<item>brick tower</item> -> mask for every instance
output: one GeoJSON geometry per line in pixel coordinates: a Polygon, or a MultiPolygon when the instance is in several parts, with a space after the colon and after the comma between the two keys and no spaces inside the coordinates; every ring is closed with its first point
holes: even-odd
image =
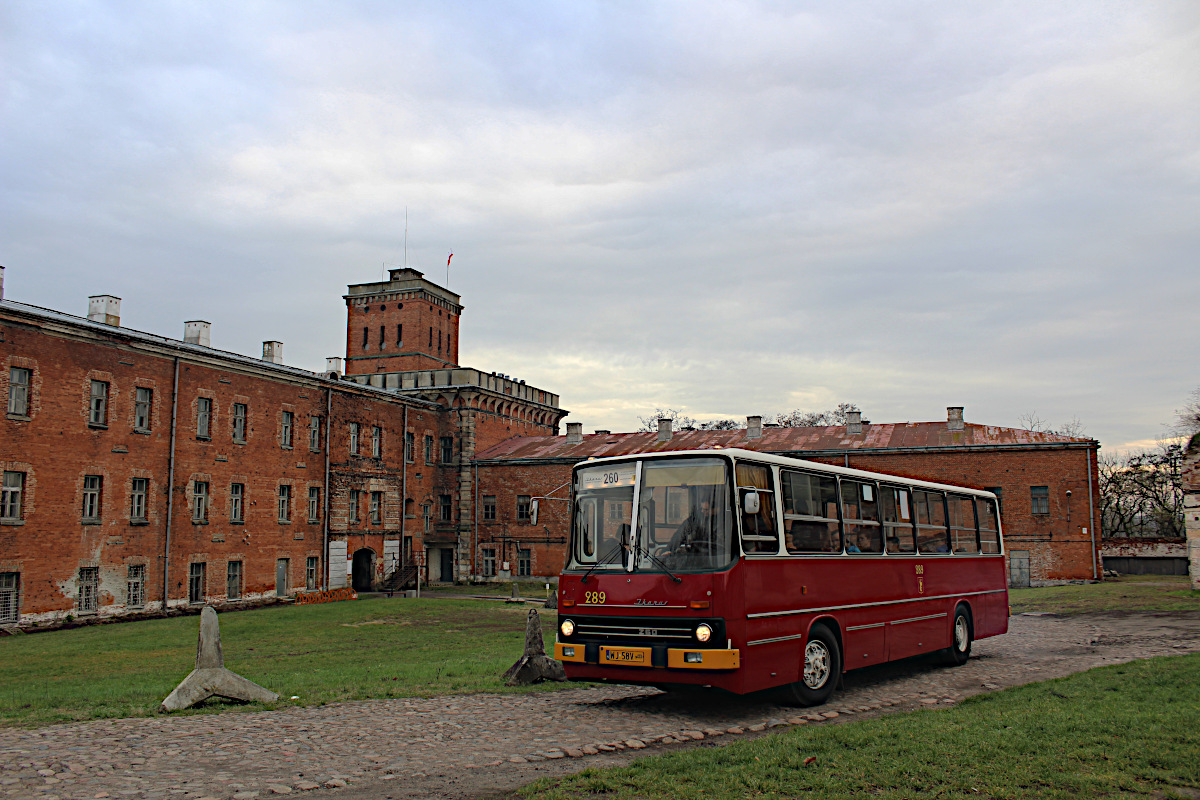
{"type": "Polygon", "coordinates": [[[347,309],[346,376],[458,367],[459,321],[463,307],[458,295],[425,279],[422,272],[408,267],[389,270],[389,281],[351,285],[345,298],[347,309]]]}

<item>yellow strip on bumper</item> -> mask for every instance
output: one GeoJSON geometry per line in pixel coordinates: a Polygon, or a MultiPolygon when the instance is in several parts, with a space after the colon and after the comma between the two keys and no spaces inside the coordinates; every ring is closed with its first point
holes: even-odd
{"type": "Polygon", "coordinates": [[[740,668],[740,653],[739,649],[723,650],[702,650],[668,649],[668,668],[701,669],[719,669],[724,670],[740,668]],[[685,654],[690,655],[693,660],[689,661],[685,654]],[[694,660],[698,656],[700,661],[694,660]]]}

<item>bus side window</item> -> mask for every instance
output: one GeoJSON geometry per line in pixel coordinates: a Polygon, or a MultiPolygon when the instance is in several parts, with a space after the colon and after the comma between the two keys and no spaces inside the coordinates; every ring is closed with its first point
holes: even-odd
{"type": "Polygon", "coordinates": [[[746,553],[777,553],[779,548],[778,533],[775,517],[775,503],[770,469],[764,466],[738,463],[735,470],[738,489],[739,513],[742,519],[742,532],[743,548],[746,553]],[[751,493],[757,493],[759,497],[759,509],[757,514],[746,514],[745,509],[745,497],[751,493]]]}
{"type": "Polygon", "coordinates": [[[847,553],[883,553],[882,530],[879,521],[878,506],[876,500],[876,488],[874,484],[845,480],[840,483],[841,491],[844,529],[847,553]]]}
{"type": "Polygon", "coordinates": [[[579,503],[577,514],[579,538],[581,551],[577,555],[577,559],[581,561],[590,561],[596,558],[596,546],[595,537],[597,529],[596,521],[597,505],[596,500],[588,498],[579,503]]]}
{"type": "Polygon", "coordinates": [[[841,553],[841,540],[836,479],[832,476],[785,471],[780,474],[785,523],[787,527],[786,543],[788,552],[796,554],[841,553]]]}
{"type": "Polygon", "coordinates": [[[951,552],[962,554],[977,554],[979,549],[973,498],[951,495],[947,499],[951,537],[951,552]]]}
{"type": "Polygon", "coordinates": [[[908,489],[888,486],[883,486],[880,492],[882,517],[886,541],[887,553],[915,553],[914,524],[908,489]]]}
{"type": "Polygon", "coordinates": [[[922,553],[949,553],[949,539],[946,524],[945,499],[941,492],[923,491],[913,491],[913,497],[918,529],[918,551],[922,553]]]}
{"type": "Polygon", "coordinates": [[[976,498],[978,514],[980,535],[981,552],[985,554],[998,554],[1000,549],[998,519],[996,503],[990,499],[976,498]]]}

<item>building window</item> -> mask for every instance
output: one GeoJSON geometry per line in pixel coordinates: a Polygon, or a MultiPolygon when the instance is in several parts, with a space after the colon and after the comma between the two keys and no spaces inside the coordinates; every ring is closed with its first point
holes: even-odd
{"type": "Polygon", "coordinates": [[[3,472],[3,481],[2,494],[0,494],[0,520],[9,521],[15,521],[23,519],[23,506],[22,501],[26,475],[24,472],[7,471],[3,472]]]}
{"type": "Polygon", "coordinates": [[[237,483],[230,484],[230,523],[244,523],[245,493],[245,484],[237,483]]]}
{"type": "Polygon", "coordinates": [[[317,487],[309,487],[308,494],[308,519],[310,523],[315,523],[319,521],[320,517],[320,489],[317,487]]]}
{"type": "Polygon", "coordinates": [[[208,519],[209,493],[209,483],[195,480],[193,487],[192,522],[197,523],[206,523],[208,519]]]}
{"type": "Polygon", "coordinates": [[[404,457],[406,462],[411,463],[414,461],[415,435],[410,432],[406,432],[404,439],[404,457]]]}
{"type": "Polygon", "coordinates": [[[291,504],[291,485],[280,485],[278,492],[278,521],[282,523],[290,522],[291,504]]]}
{"type": "Polygon", "coordinates": [[[28,417],[30,410],[30,389],[32,374],[31,369],[12,367],[10,371],[10,376],[8,406],[8,414],[13,416],[28,417]]]}
{"type": "Polygon", "coordinates": [[[532,575],[532,549],[523,548],[518,550],[518,577],[528,577],[532,575]]]}
{"type": "Polygon", "coordinates": [[[433,344],[433,328],[429,327],[428,331],[429,333],[428,338],[428,342],[427,347],[432,348],[433,344]]]}
{"type": "Polygon", "coordinates": [[[19,595],[20,583],[20,574],[16,572],[0,572],[0,624],[7,624],[19,622],[20,599],[19,595]]]}
{"type": "Polygon", "coordinates": [[[287,411],[283,411],[281,417],[280,443],[283,448],[292,449],[293,417],[293,412],[287,411]]]}
{"type": "Polygon", "coordinates": [[[430,503],[422,503],[423,529],[425,533],[429,533],[432,528],[432,508],[430,503]]]}
{"type": "Polygon", "coordinates": [[[151,415],[153,392],[150,388],[138,387],[135,391],[134,414],[134,431],[150,432],[152,422],[151,415]]]}
{"type": "Polygon", "coordinates": [[[1049,515],[1049,491],[1047,486],[1031,486],[1031,512],[1035,515],[1049,515]]]}
{"type": "Polygon", "coordinates": [[[517,516],[517,521],[521,523],[529,523],[531,516],[531,496],[518,495],[516,508],[517,516]]]}
{"type": "Polygon", "coordinates": [[[232,600],[241,599],[243,592],[243,561],[227,561],[226,580],[226,595],[227,599],[232,600]]]}
{"type": "Polygon", "coordinates": [[[439,496],[440,516],[441,521],[446,522],[452,521],[452,496],[444,494],[439,496]]]}
{"type": "Polygon", "coordinates": [[[147,522],[149,478],[132,478],[131,483],[130,506],[130,522],[147,522]]]}
{"type": "Polygon", "coordinates": [[[126,605],[130,607],[141,607],[145,605],[146,594],[145,589],[146,572],[145,565],[128,565],[127,582],[126,605]]]}
{"type": "Polygon", "coordinates": [[[985,487],[985,491],[992,492],[996,497],[997,510],[1002,512],[1002,502],[1003,492],[1002,487],[985,487]]]}
{"type": "Polygon", "coordinates": [[[318,589],[319,571],[319,559],[315,556],[309,556],[306,560],[306,590],[312,591],[318,589]]]}
{"type": "Polygon", "coordinates": [[[371,446],[373,458],[381,458],[382,454],[383,431],[381,427],[375,426],[372,431],[372,442],[371,446]]]}
{"type": "Polygon", "coordinates": [[[189,603],[194,604],[200,604],[205,602],[206,586],[206,563],[201,562],[189,564],[188,599],[189,603]]]}
{"type": "Polygon", "coordinates": [[[396,344],[398,347],[402,345],[402,328],[403,328],[402,324],[396,324],[396,344]]]}
{"type": "Polygon", "coordinates": [[[77,610],[81,612],[97,612],[99,603],[99,567],[86,567],[79,570],[78,583],[77,610]]]}
{"type": "Polygon", "coordinates": [[[424,459],[426,464],[430,464],[433,463],[433,444],[434,440],[432,436],[426,435],[424,438],[424,459]]]}
{"type": "Polygon", "coordinates": [[[448,464],[453,461],[454,451],[454,442],[453,437],[440,437],[441,463],[448,464]]]}
{"type": "Polygon", "coordinates": [[[84,476],[81,517],[84,523],[100,523],[101,517],[102,477],[93,475],[84,476]]]}
{"type": "Polygon", "coordinates": [[[89,425],[97,427],[105,427],[107,423],[107,405],[109,390],[109,383],[103,381],[93,380],[90,383],[89,425]]]}
{"type": "Polygon", "coordinates": [[[321,448],[321,417],[314,415],[310,417],[310,450],[314,452],[320,452],[321,448]]]}
{"type": "Polygon", "coordinates": [[[380,524],[382,520],[382,492],[373,490],[370,494],[370,509],[369,507],[370,521],[373,524],[380,524]]]}
{"type": "Polygon", "coordinates": [[[380,325],[379,330],[379,348],[382,352],[386,347],[386,325],[380,325]]]}
{"type": "Polygon", "coordinates": [[[349,495],[349,505],[348,518],[351,523],[357,523],[359,520],[360,494],[360,490],[350,490],[349,495]]]}
{"type": "Polygon", "coordinates": [[[365,349],[368,347],[369,341],[369,327],[364,326],[362,330],[362,348],[365,349]]]}
{"type": "Polygon", "coordinates": [[[212,402],[211,398],[203,397],[197,398],[197,426],[196,435],[197,439],[206,440],[211,440],[211,428],[212,402]]]}
{"type": "Polygon", "coordinates": [[[234,442],[239,443],[245,443],[246,439],[248,408],[246,404],[236,402],[233,406],[232,427],[232,437],[234,442]]]}
{"type": "Polygon", "coordinates": [[[485,521],[496,521],[496,508],[497,510],[496,496],[492,495],[484,495],[482,499],[482,519],[485,521]]]}
{"type": "Polygon", "coordinates": [[[352,455],[357,455],[359,448],[359,423],[355,422],[348,423],[349,429],[349,453],[352,455]]]}
{"type": "Polygon", "coordinates": [[[481,547],[482,577],[495,577],[497,573],[496,554],[495,549],[491,547],[481,547]]]}

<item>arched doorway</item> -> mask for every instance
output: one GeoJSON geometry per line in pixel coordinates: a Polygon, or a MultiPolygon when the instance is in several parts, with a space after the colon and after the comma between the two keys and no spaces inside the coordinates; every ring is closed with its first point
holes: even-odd
{"type": "Polygon", "coordinates": [[[355,591],[369,591],[373,588],[375,573],[375,553],[369,548],[358,549],[353,555],[352,566],[352,586],[355,591]]]}

